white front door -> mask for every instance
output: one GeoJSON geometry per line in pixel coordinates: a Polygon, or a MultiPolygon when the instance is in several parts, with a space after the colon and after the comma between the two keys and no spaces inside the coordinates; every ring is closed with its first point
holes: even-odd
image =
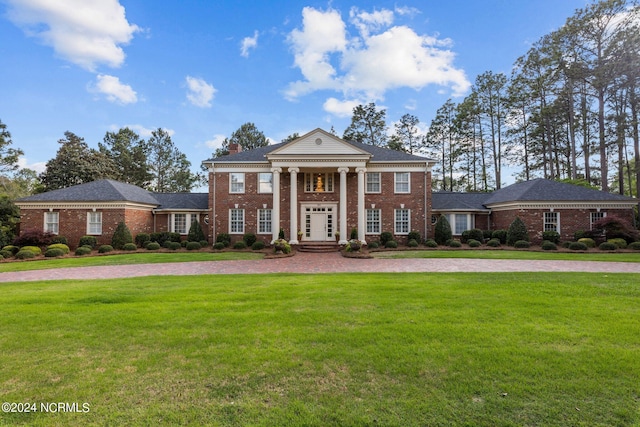
{"type": "Polygon", "coordinates": [[[335,215],[336,206],[330,205],[332,206],[307,206],[303,208],[305,223],[305,238],[311,241],[330,241],[334,239],[335,215]]]}
{"type": "Polygon", "coordinates": [[[313,241],[321,241],[326,239],[326,213],[311,213],[310,216],[310,239],[313,241]]]}

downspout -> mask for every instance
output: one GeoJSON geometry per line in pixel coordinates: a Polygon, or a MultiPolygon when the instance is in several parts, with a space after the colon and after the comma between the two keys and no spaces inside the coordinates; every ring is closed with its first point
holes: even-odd
{"type": "Polygon", "coordinates": [[[424,235],[424,241],[428,240],[428,231],[429,231],[428,227],[430,223],[430,216],[428,209],[428,201],[427,196],[428,192],[427,185],[427,176],[429,172],[429,167],[427,162],[424,177],[424,210],[425,214],[424,227],[425,232],[424,235]]]}
{"type": "Polygon", "coordinates": [[[212,207],[210,219],[209,219],[211,224],[210,227],[212,234],[212,240],[214,245],[216,242],[216,223],[215,216],[216,208],[215,204],[216,200],[215,193],[216,195],[216,179],[213,164],[211,164],[210,171],[210,175],[212,178],[211,191],[210,191],[212,199],[212,207]]]}

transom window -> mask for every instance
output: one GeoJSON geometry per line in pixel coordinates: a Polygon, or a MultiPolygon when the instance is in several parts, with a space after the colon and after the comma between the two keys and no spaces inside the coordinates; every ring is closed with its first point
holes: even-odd
{"type": "Polygon", "coordinates": [[[244,234],[244,209],[230,209],[230,234],[244,234]]]}
{"type": "Polygon", "coordinates": [[[272,234],[272,209],[258,209],[258,234],[272,234]]]}
{"type": "Polygon", "coordinates": [[[381,230],[380,217],[380,209],[366,209],[366,234],[380,234],[381,230]]]}
{"type": "Polygon", "coordinates": [[[395,172],[395,193],[410,193],[410,172],[395,172]]]}
{"type": "Polygon", "coordinates": [[[230,193],[245,193],[245,173],[230,173],[230,193]]]}
{"type": "Polygon", "coordinates": [[[258,193],[273,193],[273,177],[272,173],[258,173],[258,193]]]}
{"type": "Polygon", "coordinates": [[[334,192],[334,177],[333,173],[305,173],[305,192],[334,192]]]}
{"type": "Polygon", "coordinates": [[[593,229],[593,224],[599,220],[600,220],[607,216],[606,213],[607,212],[591,212],[590,215],[590,229],[593,229]]]}
{"type": "Polygon", "coordinates": [[[408,234],[410,229],[410,209],[395,209],[395,234],[408,234]]]}
{"type": "Polygon", "coordinates": [[[59,212],[45,212],[45,217],[44,232],[50,232],[55,234],[59,234],[59,212]]]}
{"type": "Polygon", "coordinates": [[[543,231],[553,231],[560,232],[559,221],[559,212],[544,212],[544,220],[543,231]]]}
{"type": "Polygon", "coordinates": [[[372,173],[366,173],[366,193],[381,193],[381,174],[378,172],[374,172],[372,173]]]}
{"type": "Polygon", "coordinates": [[[102,235],[102,212],[89,212],[87,216],[87,235],[102,235]]]}

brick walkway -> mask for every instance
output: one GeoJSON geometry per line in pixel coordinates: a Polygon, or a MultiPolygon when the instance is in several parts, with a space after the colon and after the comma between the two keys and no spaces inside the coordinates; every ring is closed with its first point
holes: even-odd
{"type": "Polygon", "coordinates": [[[299,252],[295,256],[287,258],[243,261],[214,261],[179,263],[108,266],[69,268],[0,273],[0,282],[9,282],[47,280],[90,279],[122,278],[161,275],[241,274],[286,273],[382,272],[590,272],[613,273],[640,273],[640,263],[611,262],[505,260],[459,259],[356,259],[344,258],[338,253],[311,254],[299,252]]]}

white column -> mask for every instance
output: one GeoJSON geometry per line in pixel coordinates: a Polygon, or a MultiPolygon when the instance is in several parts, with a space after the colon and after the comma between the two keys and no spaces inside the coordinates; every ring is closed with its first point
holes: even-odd
{"type": "Polygon", "coordinates": [[[366,168],[356,168],[356,172],[358,173],[358,204],[357,208],[358,214],[358,239],[366,244],[365,237],[366,230],[365,201],[365,178],[366,168]]]}
{"type": "Polygon", "coordinates": [[[347,175],[349,168],[345,167],[341,167],[337,169],[340,174],[340,206],[339,229],[340,235],[339,244],[346,244],[348,240],[347,237],[347,175]]]}
{"type": "Polygon", "coordinates": [[[297,237],[298,228],[298,224],[297,181],[297,173],[299,172],[299,168],[295,167],[292,167],[287,170],[290,174],[290,242],[288,242],[292,245],[300,244],[297,237]]]}
{"type": "Polygon", "coordinates": [[[273,196],[272,219],[272,242],[278,239],[278,237],[280,226],[280,174],[283,170],[280,168],[272,168],[271,171],[273,174],[273,196]]]}

